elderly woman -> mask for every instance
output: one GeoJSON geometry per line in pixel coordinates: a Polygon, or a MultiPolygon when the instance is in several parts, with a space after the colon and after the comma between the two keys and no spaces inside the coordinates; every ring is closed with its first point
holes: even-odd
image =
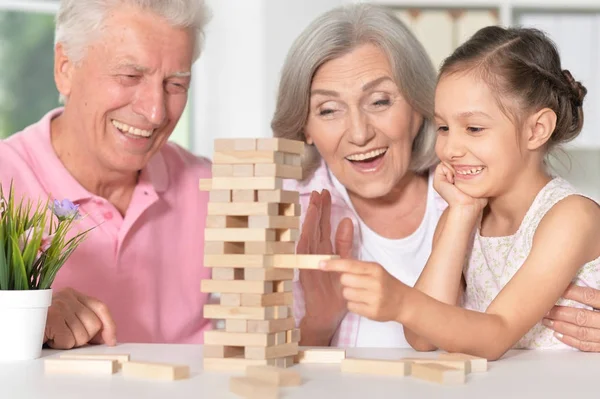
{"type": "Polygon", "coordinates": [[[18,196],[25,194],[31,199],[68,198],[80,206],[82,228],[96,227],[59,272],[55,281],[53,301],[48,313],[45,341],[53,348],[71,348],[89,343],[142,342],[202,342],[202,332],[211,326],[203,317],[203,306],[208,296],[200,292],[198,281],[209,276],[208,270],[202,267],[204,221],[206,217],[207,195],[198,191],[198,178],[210,176],[210,164],[177,146],[166,142],[185,109],[193,61],[200,55],[206,16],[203,0],[62,0],[57,18],[54,74],[57,87],[66,106],[51,111],[38,122],[0,143],[0,182],[6,190],[12,179],[18,196]]]}
{"type": "MultiPolygon", "coordinates": [[[[358,4],[330,10],[313,21],[295,41],[283,66],[276,111],[272,123],[275,136],[305,141],[309,149],[304,161],[304,181],[290,183],[288,189],[299,190],[304,210],[302,232],[297,252],[314,253],[332,252],[334,240],[338,255],[380,263],[390,275],[411,286],[416,282],[430,254],[434,230],[446,204],[433,189],[431,168],[437,163],[434,153],[435,132],[432,128],[434,91],[436,72],[423,47],[402,23],[389,11],[372,5],[358,4]]],[[[401,324],[393,322],[379,322],[362,317],[348,311],[337,275],[318,271],[301,271],[299,280],[295,285],[295,317],[301,329],[302,345],[381,347],[408,347],[401,324]]],[[[600,314],[575,309],[555,308],[548,317],[554,319],[554,328],[564,334],[563,341],[578,348],[600,350],[600,314]]],[[[571,286],[564,296],[600,308],[600,292],[571,286]]],[[[372,284],[382,284],[385,280],[374,275],[372,284]]]]}

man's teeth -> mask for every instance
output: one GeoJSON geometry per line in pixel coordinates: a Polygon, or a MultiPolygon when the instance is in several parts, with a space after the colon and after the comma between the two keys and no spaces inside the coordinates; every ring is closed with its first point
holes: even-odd
{"type": "Polygon", "coordinates": [[[475,168],[462,170],[457,170],[456,173],[462,175],[470,175],[479,173],[486,167],[479,167],[475,168]]]}
{"type": "Polygon", "coordinates": [[[112,124],[117,128],[124,133],[127,133],[147,138],[151,136],[153,132],[154,131],[143,130],[126,124],[115,120],[112,120],[112,124]]]}
{"type": "Polygon", "coordinates": [[[359,154],[355,154],[347,156],[346,158],[351,161],[362,161],[377,157],[383,154],[387,151],[387,148],[382,148],[384,149],[379,149],[367,152],[368,153],[359,154]]]}

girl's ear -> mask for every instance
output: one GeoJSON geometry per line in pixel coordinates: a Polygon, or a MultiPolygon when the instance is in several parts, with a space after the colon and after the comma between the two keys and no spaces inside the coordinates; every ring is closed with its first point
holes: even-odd
{"type": "Polygon", "coordinates": [[[551,137],[555,129],[557,117],[555,112],[548,108],[544,108],[529,117],[525,127],[526,127],[527,139],[527,148],[530,150],[536,150],[546,144],[551,137]]]}

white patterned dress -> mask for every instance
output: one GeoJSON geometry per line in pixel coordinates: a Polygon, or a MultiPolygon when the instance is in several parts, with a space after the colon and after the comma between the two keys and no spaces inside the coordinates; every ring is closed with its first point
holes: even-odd
{"type": "MultiPolygon", "coordinates": [[[[539,192],[523,220],[515,235],[502,237],[481,237],[479,229],[475,232],[471,254],[468,258],[464,271],[466,283],[466,289],[463,306],[468,309],[485,312],[494,299],[524,263],[532,248],[533,237],[538,226],[543,217],[556,203],[570,195],[581,195],[565,180],[561,178],[554,178],[539,192]]],[[[555,349],[570,348],[553,336],[554,332],[539,322],[513,347],[517,349],[555,349]]],[[[600,288],[600,257],[582,266],[573,281],[576,285],[600,288]]],[[[584,308],[585,306],[573,301],[560,299],[556,304],[584,308]]]]}

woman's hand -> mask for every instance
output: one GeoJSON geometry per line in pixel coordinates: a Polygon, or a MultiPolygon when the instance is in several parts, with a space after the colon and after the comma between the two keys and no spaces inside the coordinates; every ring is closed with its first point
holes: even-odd
{"type": "Polygon", "coordinates": [[[451,210],[454,209],[458,209],[478,217],[481,212],[487,204],[487,198],[473,198],[459,189],[455,184],[455,171],[451,166],[440,162],[436,168],[434,179],[434,188],[448,204],[451,210]]]}
{"type": "MultiPolygon", "coordinates": [[[[311,346],[328,346],[336,330],[347,312],[346,303],[342,295],[342,288],[338,273],[326,273],[319,270],[301,270],[298,275],[304,292],[306,314],[300,323],[301,333],[301,344],[311,346]]],[[[297,247],[297,254],[333,254],[334,250],[331,241],[331,195],[325,190],[320,194],[314,191],[311,195],[297,247]]],[[[344,219],[340,224],[336,232],[336,254],[343,258],[350,258],[352,251],[353,229],[352,222],[348,219],[344,219]]]]}
{"type": "Polygon", "coordinates": [[[376,321],[398,321],[401,308],[403,304],[402,298],[408,287],[392,276],[380,264],[347,259],[323,261],[322,270],[341,274],[340,281],[343,287],[343,297],[347,302],[347,310],[376,321]]]}

